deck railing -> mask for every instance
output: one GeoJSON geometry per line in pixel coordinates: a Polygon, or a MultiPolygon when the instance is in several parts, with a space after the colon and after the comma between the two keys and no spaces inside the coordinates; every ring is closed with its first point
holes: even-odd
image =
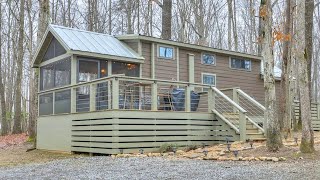
{"type": "Polygon", "coordinates": [[[88,82],[82,82],[75,85],[70,85],[42,91],[39,92],[39,115],[49,115],[69,113],[89,112],[103,110],[139,110],[162,111],[173,111],[196,112],[207,112],[211,111],[212,102],[208,101],[210,86],[197,83],[179,82],[175,81],[151,79],[145,78],[130,77],[117,75],[107,77],[98,79],[88,82]]]}
{"type": "Polygon", "coordinates": [[[246,114],[248,121],[249,121],[258,128],[262,132],[266,131],[263,129],[264,117],[265,107],[246,93],[239,88],[228,88],[226,89],[222,89],[221,91],[244,109],[248,112],[246,114]]]}
{"type": "Polygon", "coordinates": [[[240,134],[240,140],[242,141],[246,140],[246,113],[248,112],[236,103],[230,98],[215,87],[212,87],[213,108],[212,109],[213,113],[216,115],[226,123],[233,129],[238,133],[240,134]]]}

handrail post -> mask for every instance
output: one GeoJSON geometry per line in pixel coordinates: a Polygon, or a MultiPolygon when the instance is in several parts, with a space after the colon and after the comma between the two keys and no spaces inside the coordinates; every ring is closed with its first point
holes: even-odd
{"type": "Polygon", "coordinates": [[[71,113],[76,113],[76,105],[77,103],[76,100],[77,102],[76,95],[77,88],[71,88],[71,113]]]}
{"type": "Polygon", "coordinates": [[[193,88],[189,85],[187,86],[186,86],[185,101],[185,110],[186,112],[190,112],[191,110],[191,88],[193,88]]]}
{"type": "Polygon", "coordinates": [[[239,114],[239,125],[240,137],[240,141],[246,141],[246,115],[245,113],[240,111],[239,114]]]}
{"type": "MultiPolygon", "coordinates": [[[[233,88],[233,101],[237,104],[239,105],[239,95],[237,91],[237,88],[233,88]]],[[[233,107],[234,114],[235,113],[237,112],[237,108],[235,107],[233,107]]]]}
{"type": "Polygon", "coordinates": [[[215,94],[212,88],[210,87],[208,90],[208,112],[212,112],[212,109],[216,108],[215,107],[215,94]]]}
{"type": "Polygon", "coordinates": [[[158,91],[157,93],[158,89],[157,83],[155,80],[154,82],[151,86],[151,110],[156,111],[158,110],[158,91]]]}
{"type": "Polygon", "coordinates": [[[90,84],[90,89],[89,93],[90,91],[90,97],[89,95],[90,102],[89,100],[90,104],[90,111],[95,111],[96,109],[96,98],[97,88],[97,84],[90,84]]]}
{"type": "Polygon", "coordinates": [[[319,121],[320,117],[320,104],[317,103],[317,118],[319,121]]]}
{"type": "Polygon", "coordinates": [[[54,90],[52,94],[53,99],[52,106],[53,104],[52,109],[52,113],[54,116],[55,112],[55,96],[56,92],[54,90]]]}
{"type": "Polygon", "coordinates": [[[113,78],[112,81],[112,109],[119,109],[119,82],[118,78],[113,78]]]}

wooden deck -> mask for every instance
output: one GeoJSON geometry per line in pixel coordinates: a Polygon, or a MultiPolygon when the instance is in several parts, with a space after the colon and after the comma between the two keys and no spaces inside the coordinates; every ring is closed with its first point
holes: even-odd
{"type": "MultiPolygon", "coordinates": [[[[45,97],[38,107],[48,114],[40,114],[37,127],[38,131],[38,137],[37,149],[43,149],[73,152],[85,152],[111,154],[138,152],[141,148],[146,152],[157,151],[162,144],[172,144],[178,146],[225,143],[227,138],[232,141],[264,138],[264,129],[250,119],[250,114],[237,103],[241,94],[238,88],[233,90],[233,100],[227,96],[217,88],[202,84],[140,78],[120,76],[113,76],[88,82],[80,83],[76,85],[62,87],[40,92],[38,98],[45,97]],[[175,101],[171,100],[174,87],[182,92],[175,101]],[[61,99],[62,92],[67,92],[71,94],[69,99],[61,99]],[[232,117],[227,115],[232,113],[232,117]],[[50,97],[53,99],[51,103],[50,97]]],[[[251,99],[255,107],[257,102],[251,99]]]]}

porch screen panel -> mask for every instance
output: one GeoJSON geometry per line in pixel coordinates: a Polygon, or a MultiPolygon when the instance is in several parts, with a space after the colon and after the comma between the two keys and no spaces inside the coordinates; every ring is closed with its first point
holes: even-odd
{"type": "Polygon", "coordinates": [[[55,95],[55,104],[54,106],[55,110],[55,114],[68,113],[72,112],[71,111],[71,90],[66,90],[64,91],[56,92],[55,95]]]}
{"type": "Polygon", "coordinates": [[[113,75],[118,74],[124,74],[125,76],[138,77],[140,76],[140,69],[139,64],[129,63],[117,62],[113,62],[112,65],[112,73],[113,75]]]}
{"type": "Polygon", "coordinates": [[[50,89],[67,85],[69,85],[71,81],[71,62],[70,58],[67,58],[62,60],[51,63],[40,68],[40,90],[46,90],[50,89]]]}
{"type": "Polygon", "coordinates": [[[53,93],[48,94],[40,95],[39,100],[39,115],[49,115],[53,114],[53,93]]]}

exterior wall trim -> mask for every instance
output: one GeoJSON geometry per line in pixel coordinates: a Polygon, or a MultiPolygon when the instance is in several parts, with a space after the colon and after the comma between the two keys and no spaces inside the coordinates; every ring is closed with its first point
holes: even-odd
{"type": "Polygon", "coordinates": [[[120,36],[115,36],[120,40],[126,40],[137,39],[147,41],[155,42],[157,43],[170,45],[193,49],[210,52],[213,53],[218,53],[232,56],[236,56],[248,58],[258,60],[262,60],[262,58],[263,57],[254,55],[241,53],[239,52],[224,50],[220,49],[216,49],[209,47],[192,44],[183,43],[170,40],[166,40],[158,38],[146,36],[136,35],[124,35],[120,36]]]}

